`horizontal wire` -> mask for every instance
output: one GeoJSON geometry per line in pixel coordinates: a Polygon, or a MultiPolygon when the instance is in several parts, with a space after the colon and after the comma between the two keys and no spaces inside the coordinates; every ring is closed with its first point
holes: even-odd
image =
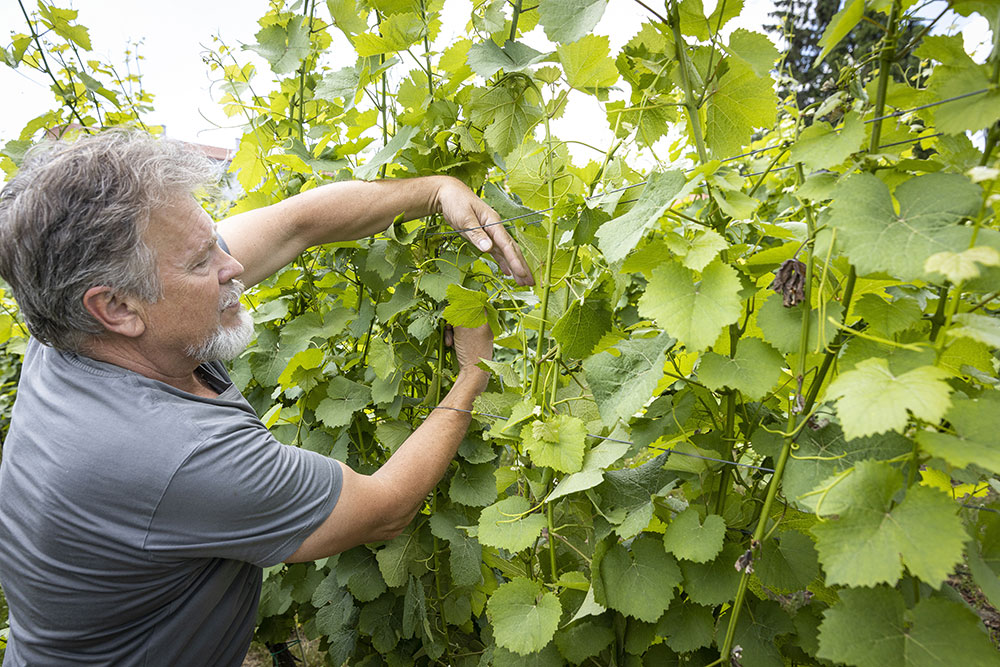
{"type": "MultiPolygon", "coordinates": [[[[895,112],[864,121],[865,124],[901,116],[911,112],[941,105],[988,92],[990,89],[982,89],[941,100],[895,112]]],[[[479,229],[499,225],[554,211],[559,206],[553,206],[548,208],[530,211],[526,213],[482,225],[479,229]]],[[[589,201],[646,185],[649,181],[642,181],[637,183],[624,186],[594,195],[583,197],[584,201],[589,201]]],[[[778,143],[737,155],[725,158],[718,162],[723,163],[780,148],[784,144],[778,143]]],[[[917,142],[926,139],[940,136],[944,133],[939,132],[915,138],[881,145],[877,149],[917,142]]],[[[429,233],[428,236],[447,235],[458,235],[471,230],[447,230],[429,233]]],[[[750,174],[740,174],[744,177],[751,177],[770,172],[780,171],[792,168],[792,166],[785,166],[750,174]]],[[[683,173],[689,173],[700,167],[686,168],[683,173]]],[[[538,220],[527,224],[541,224],[538,220]]]]}
{"type": "MultiPolygon", "coordinates": [[[[743,467],[774,474],[775,470],[773,468],[715,458],[669,448],[659,447],[648,444],[647,448],[672,454],[739,467],[743,467]]],[[[447,406],[438,405],[430,408],[431,410],[440,409],[455,411],[472,415],[500,419],[507,419],[501,415],[497,415],[447,406]]],[[[585,436],[611,442],[630,445],[636,445],[633,441],[625,440],[588,433],[585,436]]],[[[986,511],[1000,514],[1000,510],[982,506],[973,505],[965,503],[957,503],[962,507],[979,511],[986,511]]]]}
{"type": "MultiPolygon", "coordinates": [[[[650,449],[677,454],[682,456],[721,463],[736,466],[745,467],[772,473],[774,469],[743,463],[714,458],[668,448],[649,446],[650,449]]],[[[442,409],[465,413],[475,416],[480,416],[498,419],[507,419],[503,416],[486,413],[447,406],[438,405],[430,409],[442,409]]],[[[587,433],[586,436],[611,442],[630,445],[634,445],[634,442],[595,434],[587,433]]]]}

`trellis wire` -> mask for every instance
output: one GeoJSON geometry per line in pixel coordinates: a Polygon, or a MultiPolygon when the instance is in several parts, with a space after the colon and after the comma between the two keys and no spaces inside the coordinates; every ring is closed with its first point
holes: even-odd
{"type": "MultiPolygon", "coordinates": [[[[990,89],[981,89],[904,110],[900,110],[864,121],[864,124],[901,116],[911,112],[941,105],[988,92],[990,89]]],[[[554,206],[548,208],[532,211],[495,222],[482,225],[481,228],[502,225],[529,217],[538,216],[558,208],[554,206]]],[[[624,186],[594,195],[583,197],[584,201],[589,201],[646,185],[649,181],[642,181],[637,183],[624,186]]],[[[783,144],[779,143],[722,159],[718,162],[723,163],[781,148],[783,144]]],[[[878,149],[917,142],[944,134],[938,132],[914,138],[880,145],[878,149]]],[[[744,177],[758,176],[766,173],[781,171],[792,168],[793,164],[750,174],[740,174],[744,177]]],[[[470,230],[448,230],[428,233],[428,236],[443,235],[455,235],[464,233],[470,230]]],[[[689,173],[698,167],[686,168],[683,173],[689,173]]],[[[526,224],[540,224],[540,221],[533,221],[526,224]]]]}
{"type": "MultiPolygon", "coordinates": [[[[751,468],[760,471],[773,473],[774,469],[756,465],[720,459],[682,451],[670,448],[655,447],[651,446],[650,448],[665,452],[693,458],[735,466],[751,468]]],[[[507,419],[501,415],[497,415],[447,406],[438,405],[430,409],[442,409],[465,413],[475,416],[480,416],[498,419],[507,419]]],[[[634,442],[595,434],[587,433],[587,437],[618,443],[630,445],[634,445],[634,442]]]]}
{"type": "MultiPolygon", "coordinates": [[[[684,452],[671,448],[658,447],[650,445],[649,448],[668,453],[738,467],[744,467],[772,474],[776,471],[772,468],[705,456],[688,452],[684,452]]],[[[507,419],[501,415],[498,415],[448,406],[437,405],[430,408],[431,410],[440,409],[455,411],[477,416],[499,419],[507,419]]],[[[635,442],[595,434],[587,433],[587,437],[633,446],[635,442]]],[[[957,503],[964,508],[1000,514],[1000,510],[966,503],[957,503]]]]}

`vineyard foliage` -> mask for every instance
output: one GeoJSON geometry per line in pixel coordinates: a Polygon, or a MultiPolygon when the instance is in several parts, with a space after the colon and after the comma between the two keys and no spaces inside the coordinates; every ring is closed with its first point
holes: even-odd
{"type": "MultiPolygon", "coordinates": [[[[205,60],[222,85],[225,112],[247,128],[229,169],[243,189],[229,213],[267,205],[330,181],[450,173],[472,186],[507,220],[537,279],[534,288],[519,288],[436,218],[394,225],[373,239],[314,248],[246,296],[258,329],[255,343],[231,365],[234,379],[277,438],[373,472],[432,409],[453,373],[443,341],[443,323],[492,325],[498,341],[491,382],[450,470],[404,535],[316,562],[266,570],[257,638],[274,644],[300,631],[320,640],[330,665],[725,665],[844,664],[857,666],[998,664],[998,655],[976,614],[947,581],[960,568],[992,605],[1000,606],[999,484],[1000,200],[1000,6],[992,2],[952,1],[955,12],[986,16],[996,41],[985,65],[965,53],[961,37],[924,31],[918,44],[897,42],[898,27],[919,5],[912,0],[848,0],[823,35],[824,54],[873,9],[886,34],[868,61],[845,70],[825,101],[803,109],[775,94],[782,54],[762,33],[723,28],[744,9],[742,0],[722,0],[708,13],[699,0],[653,4],[640,30],[618,50],[593,28],[620,0],[489,0],[473,5],[465,38],[439,44],[445,0],[274,0],[248,50],[262,57],[271,71],[255,70],[245,51],[218,40],[205,60]],[[552,124],[582,104],[599,105],[614,139],[583,164],[552,124]],[[327,65],[334,38],[352,47],[357,61],[340,69],[327,65]],[[902,71],[897,55],[916,53],[920,68],[902,71]]],[[[72,12],[40,3],[31,34],[16,35],[3,55],[8,65],[48,71],[60,107],[33,121],[3,150],[8,173],[44,128],[72,122],[89,127],[141,123],[151,97],[89,56],[89,37],[72,12]]],[[[8,293],[3,295],[6,380],[14,377],[25,334],[8,293]]]]}

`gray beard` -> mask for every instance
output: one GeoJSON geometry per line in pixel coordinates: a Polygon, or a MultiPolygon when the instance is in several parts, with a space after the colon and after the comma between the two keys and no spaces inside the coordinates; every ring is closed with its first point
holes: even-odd
{"type": "Polygon", "coordinates": [[[253,339],[255,331],[253,322],[248,312],[241,306],[238,312],[238,321],[236,325],[228,327],[220,325],[210,337],[198,346],[191,346],[186,350],[189,356],[201,362],[222,361],[227,361],[235,358],[241,354],[253,339]]]}

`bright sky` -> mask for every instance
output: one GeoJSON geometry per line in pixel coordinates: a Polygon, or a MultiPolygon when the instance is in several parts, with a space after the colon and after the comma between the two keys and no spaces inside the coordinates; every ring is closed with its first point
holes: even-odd
{"type": "MultiPolygon", "coordinates": [[[[131,42],[141,40],[139,51],[145,58],[141,65],[145,89],[155,95],[155,110],[147,121],[166,125],[168,134],[174,138],[232,148],[242,132],[234,122],[225,118],[215,100],[221,97],[201,56],[206,47],[212,47],[212,37],[218,35],[231,46],[254,42],[258,19],[267,9],[267,0],[172,0],[169,11],[163,3],[137,2],[133,0],[57,0],[57,6],[71,6],[79,11],[78,22],[88,27],[95,53],[120,65],[131,42]]],[[[0,90],[4,90],[0,142],[15,138],[25,123],[54,104],[47,79],[23,66],[15,71],[0,63],[0,90]]],[[[613,51],[633,36],[647,13],[636,3],[628,0],[612,0],[595,32],[610,36],[613,51]]],[[[456,9],[444,17],[444,27],[435,48],[442,48],[464,34],[471,0],[448,0],[447,9],[456,9]]],[[[4,0],[0,5],[0,41],[8,46],[10,32],[26,32],[24,18],[17,0],[4,0]]],[[[732,29],[738,26],[758,31],[773,6],[772,0],[746,0],[743,15],[726,26],[732,29]]],[[[601,142],[593,135],[595,127],[603,128],[606,123],[596,104],[573,104],[577,124],[585,128],[589,139],[601,146],[611,135],[601,142]]],[[[967,50],[988,53],[989,35],[984,19],[962,27],[967,50]]],[[[334,38],[329,65],[339,67],[350,63],[337,61],[337,54],[350,55],[350,49],[339,30],[331,30],[334,38]]],[[[544,36],[538,28],[527,39],[538,48],[544,48],[544,36]]],[[[270,74],[265,65],[257,59],[259,76],[270,74]]],[[[35,7],[33,0],[21,0],[29,12],[35,7]]],[[[706,9],[714,5],[713,0],[705,0],[706,9]]],[[[558,126],[555,133],[567,138],[558,126]]],[[[246,59],[251,59],[251,52],[242,52],[246,59]]]]}

